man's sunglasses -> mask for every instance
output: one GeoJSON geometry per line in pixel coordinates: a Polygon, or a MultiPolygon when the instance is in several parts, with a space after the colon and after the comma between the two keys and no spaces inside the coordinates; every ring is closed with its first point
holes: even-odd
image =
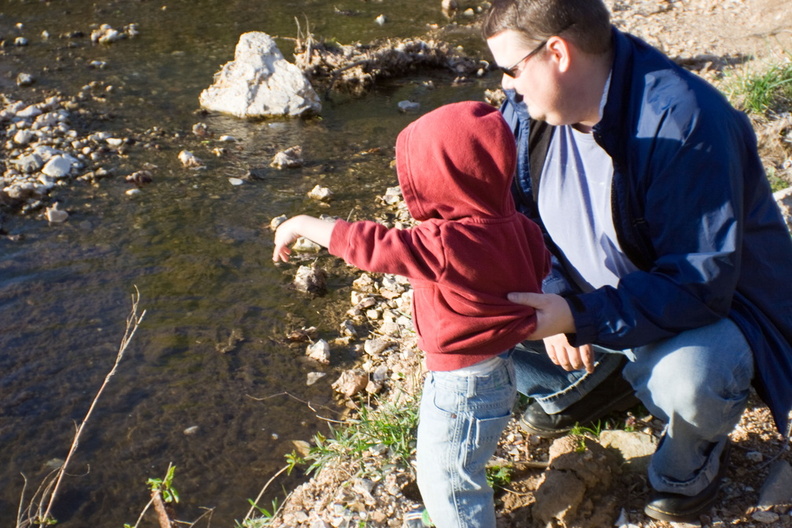
{"type": "Polygon", "coordinates": [[[520,65],[531,57],[536,54],[543,49],[546,44],[547,44],[548,40],[544,40],[535,48],[511,67],[497,66],[497,69],[501,71],[503,74],[508,76],[512,78],[516,78],[520,72],[516,70],[520,65]]]}

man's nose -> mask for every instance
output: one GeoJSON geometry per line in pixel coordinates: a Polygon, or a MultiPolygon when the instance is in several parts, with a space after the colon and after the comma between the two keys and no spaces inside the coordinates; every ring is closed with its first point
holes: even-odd
{"type": "Polygon", "coordinates": [[[502,86],[504,90],[513,89],[514,89],[514,78],[508,75],[504,74],[502,76],[502,86]]]}

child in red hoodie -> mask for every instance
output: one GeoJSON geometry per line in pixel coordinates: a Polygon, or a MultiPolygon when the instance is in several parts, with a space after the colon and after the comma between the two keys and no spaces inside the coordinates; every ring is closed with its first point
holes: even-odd
{"type": "Polygon", "coordinates": [[[516,148],[513,134],[496,108],[480,102],[464,102],[445,105],[417,119],[399,134],[396,144],[397,173],[409,214],[422,223],[410,229],[391,229],[374,222],[327,221],[303,215],[285,221],[276,231],[273,260],[288,261],[290,245],[302,235],[363,270],[406,276],[413,286],[413,321],[429,372],[422,393],[417,446],[418,485],[430,516],[438,528],[461,526],[495,527],[494,501],[485,476],[485,467],[509,418],[516,394],[513,369],[508,352],[533,332],[536,322],[534,308],[508,302],[507,293],[517,291],[541,292],[541,283],[551,264],[539,227],[515,210],[510,190],[516,161],[516,148]]]}

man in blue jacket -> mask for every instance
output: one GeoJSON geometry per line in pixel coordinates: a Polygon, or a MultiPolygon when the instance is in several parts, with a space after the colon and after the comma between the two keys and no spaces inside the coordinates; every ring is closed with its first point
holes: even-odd
{"type": "Polygon", "coordinates": [[[511,300],[538,309],[538,329],[515,355],[518,389],[535,398],[522,419],[530,432],[551,436],[633,402],[632,389],[653,415],[668,424],[648,470],[652,493],[644,512],[652,518],[671,521],[694,521],[714,503],[727,464],[729,435],[743,411],[751,383],[770,408],[780,432],[787,434],[792,394],[792,243],[765,177],[750,122],[715,89],[640,40],[613,28],[602,0],[495,0],[482,30],[501,72],[507,99],[502,110],[518,138],[519,158],[513,193],[521,211],[540,224],[556,261],[541,294],[513,293],[511,300]]]}

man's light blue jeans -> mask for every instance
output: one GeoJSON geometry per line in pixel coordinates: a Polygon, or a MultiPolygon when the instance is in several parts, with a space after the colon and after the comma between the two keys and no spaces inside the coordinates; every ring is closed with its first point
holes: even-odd
{"type": "Polygon", "coordinates": [[[506,355],[494,369],[484,374],[463,376],[453,372],[428,372],[421,399],[417,443],[417,480],[424,504],[434,524],[439,528],[495,528],[494,493],[486,481],[485,467],[495,451],[502,432],[511,417],[516,395],[514,371],[511,358],[506,355]]]}
{"type": "Polygon", "coordinates": [[[616,351],[595,347],[598,364],[592,375],[581,371],[567,372],[552,364],[545,353],[541,342],[527,342],[517,346],[513,354],[518,391],[537,399],[545,411],[551,414],[562,410],[577,401],[619,366],[624,354],[629,359],[622,373],[652,415],[667,423],[664,435],[651,461],[649,475],[651,485],[657,491],[691,496],[699,493],[712,481],[719,469],[719,458],[730,432],[738,422],[746,403],[753,374],[753,355],[743,335],[732,321],[724,319],[716,323],[700,328],[683,332],[673,337],[645,346],[623,351],[616,351]]]}

